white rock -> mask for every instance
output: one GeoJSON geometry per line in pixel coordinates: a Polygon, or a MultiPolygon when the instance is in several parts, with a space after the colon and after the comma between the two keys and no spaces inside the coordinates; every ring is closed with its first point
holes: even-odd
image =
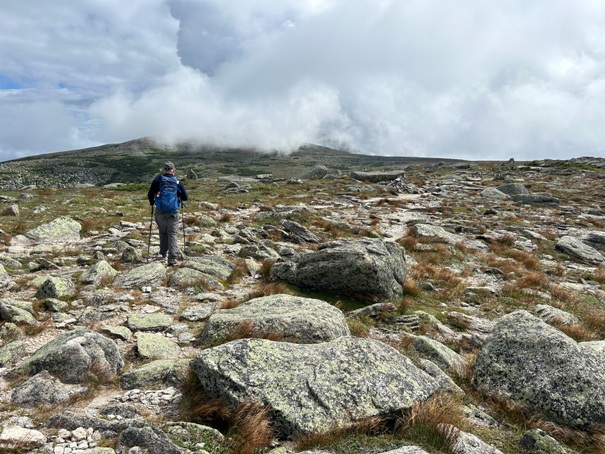
{"type": "Polygon", "coordinates": [[[72,438],[74,441],[78,441],[85,440],[87,436],[87,430],[81,427],[79,427],[73,431],[72,432],[72,438]]]}
{"type": "Polygon", "coordinates": [[[5,427],[0,435],[0,447],[9,447],[18,449],[35,448],[43,446],[46,442],[46,437],[39,431],[30,429],[26,429],[19,426],[9,426],[11,425],[5,427]]]}

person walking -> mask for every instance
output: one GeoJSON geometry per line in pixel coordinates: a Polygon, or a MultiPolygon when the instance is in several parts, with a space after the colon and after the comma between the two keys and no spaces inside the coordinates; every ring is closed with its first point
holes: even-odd
{"type": "Polygon", "coordinates": [[[168,266],[173,266],[177,265],[178,249],[177,235],[178,231],[178,208],[183,202],[188,200],[188,195],[184,184],[175,175],[175,167],[173,163],[169,161],[164,164],[162,173],[155,177],[150,186],[148,193],[148,199],[153,211],[154,204],[156,209],[155,216],[155,220],[158,225],[160,238],[160,255],[164,258],[168,257],[168,266]]]}

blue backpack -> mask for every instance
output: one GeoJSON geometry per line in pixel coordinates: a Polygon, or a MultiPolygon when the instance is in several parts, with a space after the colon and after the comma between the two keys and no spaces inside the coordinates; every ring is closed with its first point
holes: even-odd
{"type": "Polygon", "coordinates": [[[179,181],[173,176],[161,175],[160,190],[155,199],[155,205],[158,212],[163,213],[177,213],[179,205],[178,190],[178,185],[179,181]]]}

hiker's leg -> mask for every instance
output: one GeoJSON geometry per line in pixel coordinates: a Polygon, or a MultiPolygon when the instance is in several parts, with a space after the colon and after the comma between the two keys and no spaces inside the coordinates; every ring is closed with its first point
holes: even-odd
{"type": "Polygon", "coordinates": [[[178,213],[167,215],[166,222],[167,233],[168,249],[168,263],[172,263],[176,262],[178,255],[178,244],[177,240],[178,228],[178,213]]]}
{"type": "Polygon", "coordinates": [[[168,231],[167,226],[166,215],[161,213],[156,213],[155,219],[159,229],[160,245],[160,255],[164,257],[166,256],[169,247],[168,240],[168,231]]]}

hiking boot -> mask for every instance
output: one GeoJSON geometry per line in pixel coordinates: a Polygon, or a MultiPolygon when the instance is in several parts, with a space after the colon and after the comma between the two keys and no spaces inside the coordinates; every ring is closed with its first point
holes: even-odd
{"type": "Polygon", "coordinates": [[[175,261],[169,261],[167,265],[168,266],[170,267],[177,266],[177,262],[175,261]]]}

